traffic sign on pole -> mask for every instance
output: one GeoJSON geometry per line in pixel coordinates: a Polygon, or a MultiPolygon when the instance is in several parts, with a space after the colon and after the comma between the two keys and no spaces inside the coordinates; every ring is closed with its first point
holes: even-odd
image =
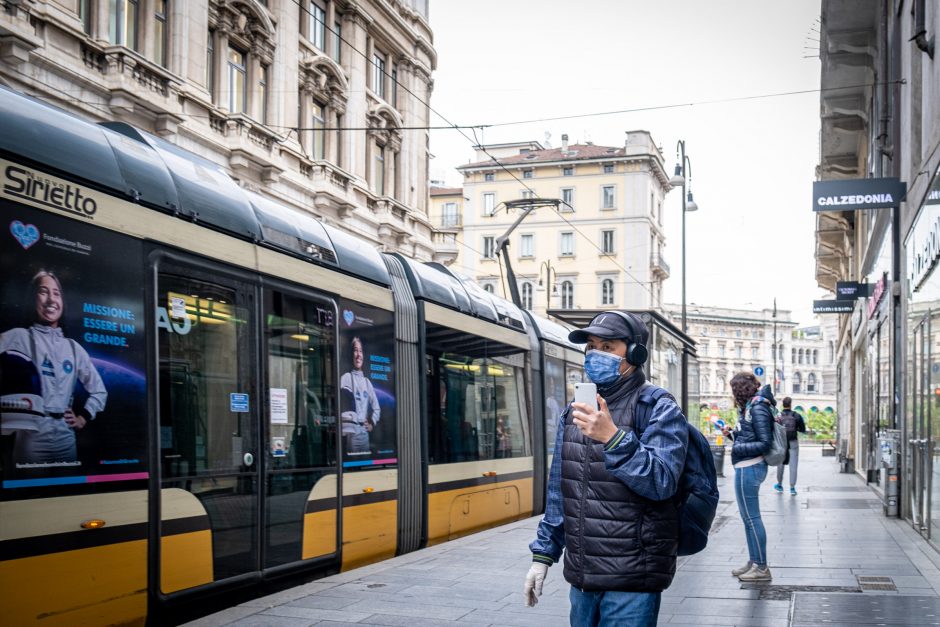
{"type": "Polygon", "coordinates": [[[764,372],[764,370],[762,366],[758,366],[754,368],[754,374],[759,377],[763,376],[764,372]]]}

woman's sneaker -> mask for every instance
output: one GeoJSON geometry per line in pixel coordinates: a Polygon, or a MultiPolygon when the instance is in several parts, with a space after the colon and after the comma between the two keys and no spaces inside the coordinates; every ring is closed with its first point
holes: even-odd
{"type": "Polygon", "coordinates": [[[735,569],[731,571],[733,576],[738,577],[747,572],[753,567],[754,563],[749,560],[744,566],[735,569]]]}
{"type": "Polygon", "coordinates": [[[739,580],[743,582],[756,582],[771,581],[772,577],[770,569],[766,565],[764,568],[754,565],[750,570],[738,576],[739,580]]]}
{"type": "Polygon", "coordinates": [[[794,488],[796,487],[790,487],[790,495],[794,496],[797,495],[797,490],[794,488]]]}
{"type": "Polygon", "coordinates": [[[775,484],[774,484],[773,488],[776,492],[781,493],[783,492],[783,487],[781,484],[777,483],[775,484]]]}

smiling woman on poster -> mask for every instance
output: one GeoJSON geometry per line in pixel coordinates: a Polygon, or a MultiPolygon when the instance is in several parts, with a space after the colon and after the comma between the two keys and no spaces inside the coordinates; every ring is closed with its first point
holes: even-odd
{"type": "Polygon", "coordinates": [[[381,410],[372,382],[363,372],[364,358],[363,344],[359,337],[353,337],[351,341],[353,369],[342,375],[340,382],[341,392],[345,398],[349,398],[348,403],[341,403],[342,408],[342,431],[345,441],[347,453],[359,454],[371,452],[370,443],[370,434],[375,426],[379,422],[381,410]]]}
{"type": "MultiPolygon", "coordinates": [[[[13,459],[16,464],[55,464],[61,462],[78,462],[75,431],[85,427],[105,406],[108,394],[100,376],[84,348],[75,341],[65,337],[60,325],[64,310],[63,286],[53,272],[41,269],[31,280],[30,307],[35,311],[35,322],[28,328],[14,328],[0,334],[0,348],[5,370],[14,367],[35,369],[42,398],[42,413],[26,428],[16,428],[11,431],[15,434],[13,459]],[[80,382],[89,396],[82,407],[76,411],[72,406],[76,382],[80,382]]],[[[13,391],[26,394],[27,390],[14,391],[4,389],[4,396],[13,391]]]]}

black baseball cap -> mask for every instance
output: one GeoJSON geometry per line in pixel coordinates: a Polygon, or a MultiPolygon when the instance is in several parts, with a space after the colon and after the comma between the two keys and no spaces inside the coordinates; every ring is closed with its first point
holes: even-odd
{"type": "Polygon", "coordinates": [[[608,311],[597,315],[591,321],[587,327],[573,331],[569,335],[569,341],[579,344],[585,344],[590,334],[604,339],[617,339],[628,340],[645,345],[649,335],[648,328],[638,315],[628,312],[616,312],[608,311]],[[624,317],[631,319],[629,324],[624,317]]]}

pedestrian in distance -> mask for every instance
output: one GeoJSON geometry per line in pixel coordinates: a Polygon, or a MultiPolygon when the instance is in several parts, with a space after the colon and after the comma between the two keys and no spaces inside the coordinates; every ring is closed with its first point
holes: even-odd
{"type": "Polygon", "coordinates": [[[669,587],[675,573],[679,534],[679,512],[675,497],[686,456],[689,437],[685,418],[671,394],[661,394],[634,426],[633,419],[642,393],[660,389],[647,384],[642,366],[647,359],[648,328],[638,316],[623,312],[604,312],[595,317],[586,328],[571,332],[569,341],[586,344],[584,369],[589,380],[597,385],[596,405],[572,402],[560,417],[550,471],[546,509],[530,548],[534,559],[523,586],[526,606],[536,605],[549,567],[564,555],[563,576],[570,585],[570,625],[577,627],[611,626],[656,626],[662,591],[669,587]]]}
{"type": "Polygon", "coordinates": [[[799,457],[799,447],[798,432],[806,433],[805,419],[799,413],[792,411],[792,397],[785,397],[782,401],[783,410],[776,419],[786,429],[788,445],[787,455],[783,464],[777,466],[777,480],[773,490],[781,494],[784,490],[782,485],[785,464],[789,466],[789,476],[790,494],[794,496],[797,494],[796,486],[799,457]]]}
{"type": "Polygon", "coordinates": [[[749,557],[748,561],[744,566],[732,570],[732,575],[745,582],[765,582],[773,579],[768,565],[766,532],[761,516],[759,500],[759,490],[768,473],[768,465],[763,457],[771,450],[775,412],[775,401],[769,385],[762,387],[756,377],[747,371],[735,374],[730,383],[738,417],[734,432],[727,426],[723,428],[724,435],[733,439],[732,462],[735,473],[735,495],[740,515],[744,524],[749,557]]]}

